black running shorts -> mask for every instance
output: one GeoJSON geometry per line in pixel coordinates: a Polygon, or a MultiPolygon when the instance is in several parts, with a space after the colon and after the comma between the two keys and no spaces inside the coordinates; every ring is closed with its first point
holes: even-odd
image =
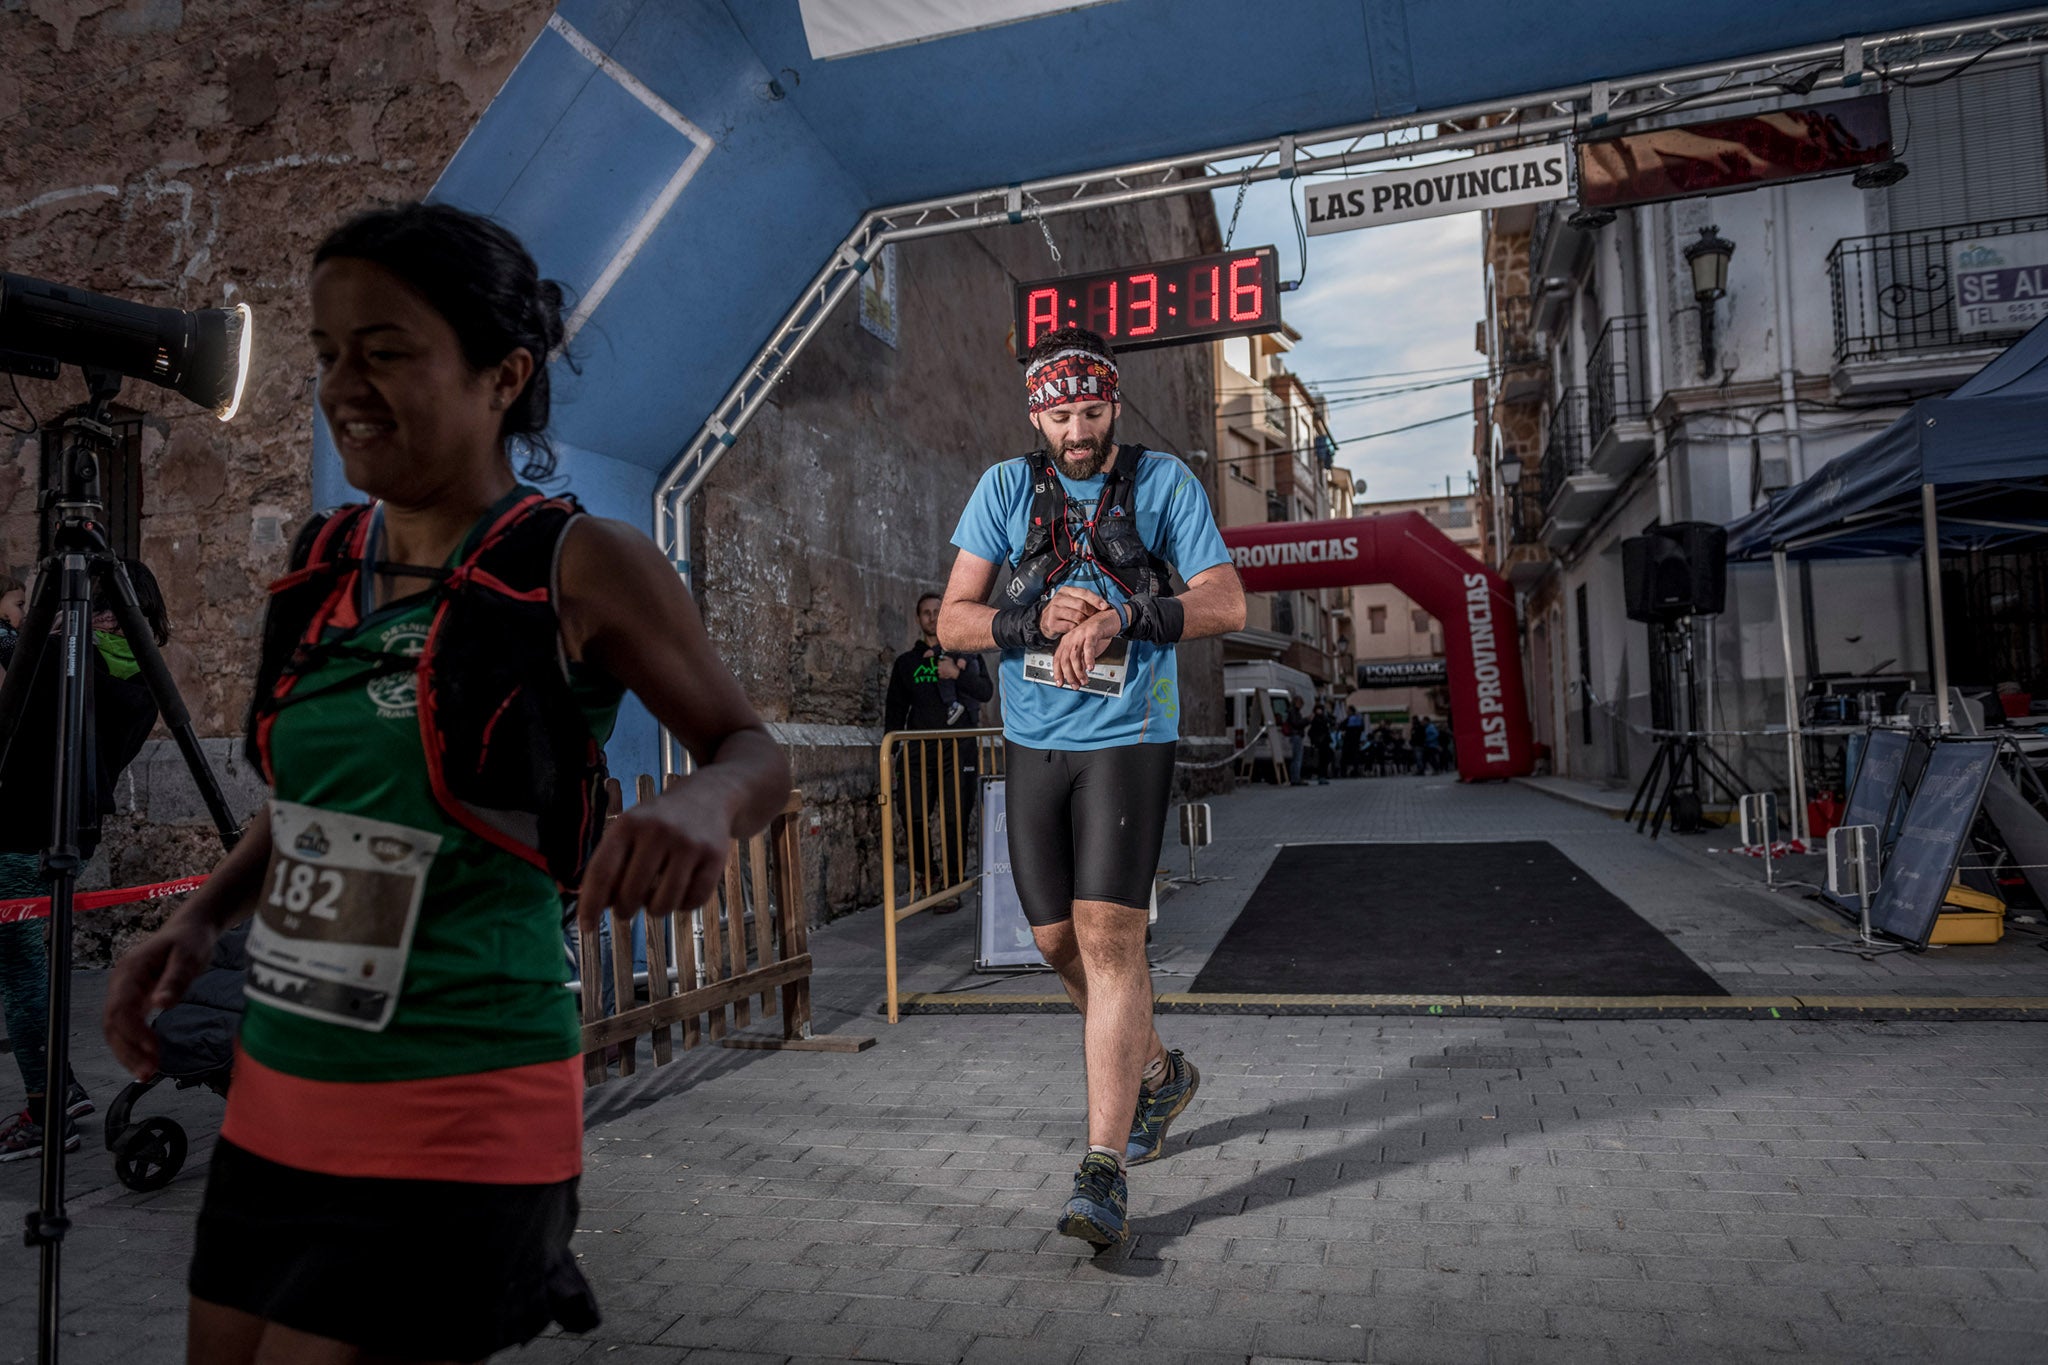
{"type": "Polygon", "coordinates": [[[1007,741],[1005,767],[1008,840],[1015,886],[1027,920],[1036,927],[1069,920],[1074,900],[1102,901],[1143,909],[1148,908],[1166,820],[1176,743],[1145,743],[1082,751],[1043,750],[1007,741]]]}

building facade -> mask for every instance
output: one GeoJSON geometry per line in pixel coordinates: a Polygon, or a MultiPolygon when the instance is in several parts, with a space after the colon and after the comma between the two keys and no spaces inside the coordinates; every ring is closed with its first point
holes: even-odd
{"type": "MultiPolygon", "coordinates": [[[[1221,526],[1321,520],[1350,514],[1350,475],[1335,465],[1325,406],[1310,384],[1289,369],[1284,357],[1301,335],[1289,326],[1279,333],[1211,342],[1216,398],[1214,443],[1218,515],[1221,526]]],[[[1310,676],[1322,692],[1341,695],[1348,686],[1347,654],[1352,640],[1350,587],[1249,594],[1246,627],[1223,638],[1228,662],[1277,661],[1310,676]]]]}
{"type": "MultiPolygon", "coordinates": [[[[1893,141],[1910,174],[1893,185],[1862,188],[1845,176],[1586,216],[1568,200],[1488,214],[1483,238],[1487,310],[1480,334],[1491,372],[1477,401],[1480,496],[1494,563],[1519,592],[1533,725],[1557,772],[1620,785],[1639,779],[1652,754],[1651,718],[1681,670],[1624,611],[1621,542],[1657,524],[1694,521],[1724,525],[1889,425],[1912,400],[1955,387],[2016,335],[1964,326],[1947,277],[1956,243],[2048,232],[2048,150],[2043,118],[2048,63],[1990,58],[1954,79],[1890,92],[1893,141]],[[1726,253],[1725,297],[1698,297],[1691,256],[1726,253]]],[[[1768,564],[1730,564],[1725,609],[1692,627],[1699,724],[1752,785],[1786,785],[1784,736],[1786,674],[1772,572],[1768,564]]],[[[1797,676],[1906,673],[1925,689],[1930,670],[1918,561],[1890,559],[1794,565],[1790,622],[1797,676]]],[[[1968,596],[1969,565],[1948,565],[1955,592],[1968,596]]]]}

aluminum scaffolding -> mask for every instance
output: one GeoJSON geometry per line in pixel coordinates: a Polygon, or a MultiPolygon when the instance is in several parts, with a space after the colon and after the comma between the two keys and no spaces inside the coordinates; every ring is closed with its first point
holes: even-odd
{"type": "Polygon", "coordinates": [[[1673,113],[1885,83],[1896,77],[1958,69],[1996,55],[2000,60],[2048,53],[2048,7],[1924,27],[1871,34],[1780,51],[1385,118],[1339,127],[898,205],[869,212],[821,268],[705,422],[668,466],[654,494],[655,535],[685,579],[689,579],[690,502],[824,322],[886,245],[963,231],[1046,220],[1065,214],[1267,181],[1352,172],[1377,163],[1482,146],[1518,146],[1673,113]]]}

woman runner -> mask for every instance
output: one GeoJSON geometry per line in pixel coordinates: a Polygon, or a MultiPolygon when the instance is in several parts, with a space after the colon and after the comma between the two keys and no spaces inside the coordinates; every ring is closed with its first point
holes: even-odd
{"type": "MultiPolygon", "coordinates": [[[[373,496],[314,633],[269,715],[264,749],[273,798],[201,890],[116,968],[104,1020],[116,1057],[141,1077],[155,1065],[148,1014],[177,1002],[227,927],[255,912],[249,997],[225,1119],[210,1171],[190,1274],[189,1360],[207,1365],[362,1365],[383,1361],[475,1362],[559,1322],[575,1331],[595,1325],[595,1305],[570,1252],[582,1151],[580,1027],[562,948],[560,891],[548,871],[444,808],[422,739],[421,690],[437,696],[458,665],[437,652],[424,690],[413,672],[454,570],[538,495],[514,479],[510,447],[520,445],[527,478],[550,476],[548,356],[561,340],[560,292],[509,232],[448,206],[413,204],[365,214],[332,233],[315,254],[311,290],[320,404],[351,484],[373,496]],[[294,974],[335,939],[361,953],[363,982],[294,974]],[[326,868],[352,847],[362,867],[326,868]]],[[[592,926],[607,909],[682,910],[710,899],[732,838],[761,830],[790,792],[788,765],[711,646],[693,602],[656,546],[622,523],[576,515],[558,532],[550,597],[570,710],[601,743],[629,689],[688,747],[698,767],[669,793],[631,808],[607,830],[582,876],[579,917],[592,926]]]]}

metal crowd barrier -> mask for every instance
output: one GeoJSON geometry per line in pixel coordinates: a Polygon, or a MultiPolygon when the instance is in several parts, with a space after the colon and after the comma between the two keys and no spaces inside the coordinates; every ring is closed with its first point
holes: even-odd
{"type": "MultiPolygon", "coordinates": [[[[722,885],[705,905],[687,914],[611,914],[608,954],[597,931],[580,931],[577,956],[586,1085],[606,1081],[615,1063],[620,1076],[635,1075],[640,1037],[648,1037],[655,1067],[672,1062],[678,1024],[685,1050],[708,1039],[725,1047],[853,1052],[874,1044],[872,1038],[812,1035],[808,933],[799,832],[802,792],[794,791],[764,833],[732,843],[722,885]],[[764,1021],[781,1013],[780,1037],[732,1034],[750,1027],[755,996],[764,1021]],[[636,970],[636,925],[644,933],[645,971],[636,970]],[[608,955],[611,997],[607,1002],[604,977],[608,955]]],[[[655,779],[642,774],[635,785],[639,802],[655,797],[655,779]]],[[[621,812],[621,785],[611,779],[609,820],[621,812]]]]}
{"type": "Polygon", "coordinates": [[[881,742],[878,804],[881,810],[888,1021],[898,1023],[897,925],[901,922],[968,889],[977,872],[968,871],[974,846],[970,828],[979,793],[974,786],[982,779],[1004,775],[1004,748],[999,727],[889,732],[881,742]],[[899,887],[896,842],[898,829],[904,833],[906,875],[899,887]],[[963,779],[963,760],[971,748],[975,776],[963,779]]]}

